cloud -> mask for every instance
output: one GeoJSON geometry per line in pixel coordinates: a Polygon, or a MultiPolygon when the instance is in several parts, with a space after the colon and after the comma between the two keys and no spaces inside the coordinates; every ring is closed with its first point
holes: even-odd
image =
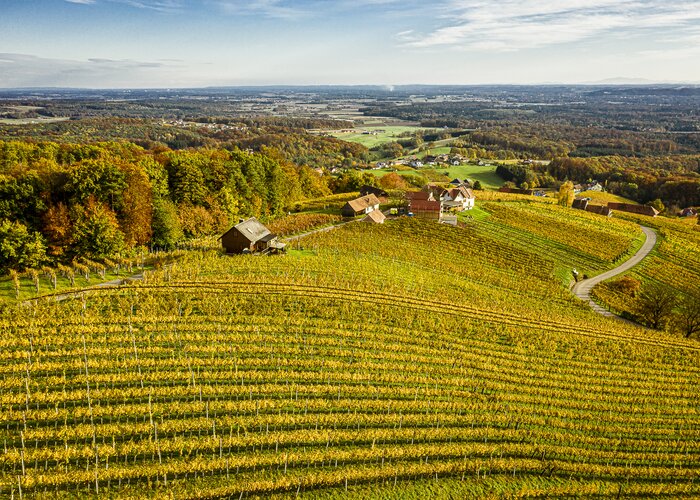
{"type": "MultiPolygon", "coordinates": [[[[180,11],[183,5],[181,0],[100,0],[100,3],[117,3],[127,5],[135,8],[153,10],[163,12],[175,12],[180,11]]],[[[64,0],[65,2],[84,5],[93,5],[98,3],[98,0],[64,0]]]]}
{"type": "Polygon", "coordinates": [[[700,23],[700,0],[684,0],[669,2],[662,0],[560,0],[555,2],[547,0],[502,0],[497,4],[484,0],[451,0],[438,6],[435,14],[440,26],[431,31],[407,35],[403,33],[397,36],[405,46],[421,48],[445,46],[477,50],[511,51],[574,42],[610,34],[620,37],[642,35],[652,30],[677,28],[700,23]]]}
{"type": "Polygon", "coordinates": [[[7,53],[0,53],[0,63],[3,67],[0,77],[0,87],[8,88],[19,87],[130,87],[157,86],[157,82],[166,82],[171,78],[177,77],[182,70],[182,65],[166,63],[162,61],[142,61],[127,59],[122,60],[102,58],[93,58],[85,60],[76,60],[45,58],[25,54],[7,53]]]}
{"type": "Polygon", "coordinates": [[[305,7],[300,7],[298,2],[288,2],[281,0],[216,0],[215,3],[225,14],[252,15],[262,15],[266,17],[284,19],[295,19],[312,16],[313,11],[305,7]]]}

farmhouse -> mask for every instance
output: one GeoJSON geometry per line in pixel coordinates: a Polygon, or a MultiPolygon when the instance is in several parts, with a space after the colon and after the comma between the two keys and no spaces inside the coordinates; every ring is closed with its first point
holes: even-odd
{"type": "Polygon", "coordinates": [[[698,214],[697,213],[694,208],[690,207],[684,209],[680,212],[680,216],[683,217],[693,217],[698,214]]]}
{"type": "Polygon", "coordinates": [[[276,235],[272,233],[254,217],[252,217],[237,224],[221,236],[222,245],[226,253],[233,254],[233,253],[254,252],[275,253],[280,251],[284,251],[286,245],[278,241],[276,235]]]}
{"type": "Polygon", "coordinates": [[[657,216],[659,213],[655,208],[647,205],[638,205],[626,203],[609,202],[607,207],[613,210],[617,210],[641,215],[645,215],[653,217],[657,216]]]}
{"type": "Polygon", "coordinates": [[[448,209],[453,209],[461,211],[464,210],[469,210],[474,208],[475,197],[472,190],[463,186],[459,186],[445,191],[441,199],[443,210],[448,209]]]}
{"type": "Polygon", "coordinates": [[[353,217],[362,214],[367,214],[379,208],[380,201],[375,194],[371,194],[349,201],[342,207],[341,212],[344,217],[353,217]]]}

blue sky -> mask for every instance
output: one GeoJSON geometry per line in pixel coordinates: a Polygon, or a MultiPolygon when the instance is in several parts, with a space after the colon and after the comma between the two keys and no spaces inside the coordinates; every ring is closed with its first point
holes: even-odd
{"type": "Polygon", "coordinates": [[[621,77],[659,81],[700,83],[700,0],[502,0],[495,2],[484,0],[300,0],[0,0],[0,87],[49,86],[100,87],[180,87],[222,85],[327,84],[451,84],[589,82],[621,77]]]}

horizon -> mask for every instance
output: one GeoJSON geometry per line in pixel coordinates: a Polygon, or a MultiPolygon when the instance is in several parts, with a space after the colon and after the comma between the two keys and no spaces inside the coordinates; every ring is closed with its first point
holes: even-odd
{"type": "Polygon", "coordinates": [[[681,0],[670,5],[660,0],[566,0],[553,4],[540,1],[524,5],[515,0],[504,0],[496,5],[476,0],[437,0],[428,6],[417,0],[298,0],[34,0],[5,0],[4,14],[0,20],[0,89],[42,88],[119,89],[299,86],[418,85],[594,85],[611,80],[626,80],[632,84],[700,84],[700,68],[696,63],[700,53],[700,0],[681,0]]]}

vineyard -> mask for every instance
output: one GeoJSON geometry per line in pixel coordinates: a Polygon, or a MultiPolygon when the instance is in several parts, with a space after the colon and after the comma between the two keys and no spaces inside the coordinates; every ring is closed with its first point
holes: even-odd
{"type": "MultiPolygon", "coordinates": [[[[629,275],[643,283],[659,283],[670,288],[679,295],[690,295],[700,299],[700,227],[696,223],[696,219],[684,220],[680,219],[654,218],[625,214],[627,219],[655,228],[661,240],[652,254],[637,268],[629,275]]],[[[616,311],[632,313],[628,295],[619,293],[610,283],[602,283],[594,288],[594,295],[597,300],[612,307],[616,311]]]]}
{"type": "MultiPolygon", "coordinates": [[[[700,496],[700,343],[597,316],[561,286],[555,270],[564,256],[557,207],[518,205],[524,215],[514,223],[493,204],[491,217],[465,229],[405,218],[378,225],[350,224],[294,242],[286,256],[224,256],[210,250],[194,251],[159,271],[145,271],[145,280],[127,287],[97,290],[60,302],[44,299],[17,305],[0,318],[0,438],[4,447],[0,460],[0,498],[206,498],[276,496],[334,497],[479,496],[700,496]],[[523,244],[527,234],[543,235],[530,217],[553,227],[536,247],[523,244]]],[[[580,246],[580,258],[609,267],[617,254],[613,246],[585,247],[583,237],[569,243],[580,246]]],[[[620,244],[633,245],[637,235],[634,225],[620,222],[620,244]]],[[[577,220],[593,243],[600,225],[586,217],[577,220]]]]}

